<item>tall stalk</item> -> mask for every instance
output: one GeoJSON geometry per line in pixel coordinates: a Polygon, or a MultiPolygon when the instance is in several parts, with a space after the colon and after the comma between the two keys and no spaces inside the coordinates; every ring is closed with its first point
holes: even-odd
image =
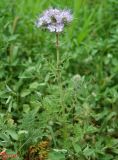
{"type": "Polygon", "coordinates": [[[57,58],[57,83],[59,84],[61,80],[60,66],[60,59],[59,46],[59,33],[56,33],[56,52],[57,56],[56,54],[57,58]]]}
{"type": "Polygon", "coordinates": [[[63,98],[64,94],[62,83],[62,79],[61,75],[62,77],[61,72],[61,62],[59,48],[59,33],[56,33],[56,46],[57,60],[57,70],[56,74],[58,75],[56,75],[58,87],[59,87],[60,97],[60,106],[61,104],[60,114],[61,112],[64,118],[65,111],[65,107],[64,100],[63,98]]]}

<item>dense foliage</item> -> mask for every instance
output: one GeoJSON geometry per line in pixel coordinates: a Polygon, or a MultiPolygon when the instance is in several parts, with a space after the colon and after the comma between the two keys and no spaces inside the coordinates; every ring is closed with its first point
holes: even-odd
{"type": "Polygon", "coordinates": [[[18,153],[19,157],[18,159],[23,160],[26,156],[28,160],[46,160],[44,159],[53,160],[118,160],[118,72],[118,0],[40,0],[1,0],[0,3],[0,142],[1,152],[5,148],[7,152],[18,153]],[[60,49],[60,56],[61,62],[60,66],[61,82],[57,84],[56,53],[56,48],[55,44],[56,38],[55,33],[51,33],[36,28],[35,23],[38,15],[45,9],[49,8],[50,6],[63,9],[71,9],[74,18],[73,22],[69,25],[59,37],[60,49]]]}

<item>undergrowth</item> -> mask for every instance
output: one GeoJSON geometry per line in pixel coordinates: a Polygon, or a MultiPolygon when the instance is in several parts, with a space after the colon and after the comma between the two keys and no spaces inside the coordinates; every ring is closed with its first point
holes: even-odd
{"type": "Polygon", "coordinates": [[[118,16],[117,12],[118,8],[118,4],[117,0],[77,0],[69,1],[52,0],[46,1],[34,0],[23,1],[17,0],[9,1],[2,0],[0,3],[0,86],[0,142],[1,152],[5,149],[9,153],[17,153],[19,157],[16,159],[23,160],[33,160],[37,159],[42,160],[48,159],[49,160],[118,160],[118,83],[118,25],[118,16]],[[57,85],[56,78],[56,53],[55,42],[56,38],[53,34],[39,30],[35,27],[34,23],[38,14],[50,6],[61,8],[67,8],[71,9],[74,17],[72,24],[68,27],[60,37],[60,64],[62,89],[57,85]]]}

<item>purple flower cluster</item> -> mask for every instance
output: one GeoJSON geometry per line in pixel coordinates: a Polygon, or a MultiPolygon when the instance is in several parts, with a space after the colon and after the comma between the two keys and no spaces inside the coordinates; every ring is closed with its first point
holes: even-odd
{"type": "Polygon", "coordinates": [[[51,32],[62,32],[64,28],[64,25],[69,23],[71,22],[73,18],[70,11],[68,10],[62,10],[50,8],[50,9],[47,10],[43,12],[43,13],[38,19],[36,23],[36,25],[38,28],[41,27],[48,29],[51,32]]]}

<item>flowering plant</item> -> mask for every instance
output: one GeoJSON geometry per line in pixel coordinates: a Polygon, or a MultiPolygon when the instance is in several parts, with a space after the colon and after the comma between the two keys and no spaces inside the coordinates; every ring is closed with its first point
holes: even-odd
{"type": "Polygon", "coordinates": [[[51,32],[62,32],[64,28],[64,25],[70,23],[72,21],[73,17],[70,11],[71,10],[62,10],[50,8],[50,9],[47,10],[43,12],[41,16],[38,19],[36,23],[36,26],[39,28],[40,27],[48,29],[51,32]]]}
{"type": "Polygon", "coordinates": [[[63,31],[64,30],[64,26],[72,21],[73,17],[70,11],[71,10],[67,10],[55,9],[51,8],[43,12],[41,16],[40,15],[36,22],[36,25],[39,29],[40,27],[43,28],[47,29],[51,32],[55,32],[56,34],[56,41],[57,57],[57,73],[58,71],[57,75],[58,79],[57,77],[58,81],[60,78],[59,67],[60,63],[59,48],[59,33],[63,31]]]}

